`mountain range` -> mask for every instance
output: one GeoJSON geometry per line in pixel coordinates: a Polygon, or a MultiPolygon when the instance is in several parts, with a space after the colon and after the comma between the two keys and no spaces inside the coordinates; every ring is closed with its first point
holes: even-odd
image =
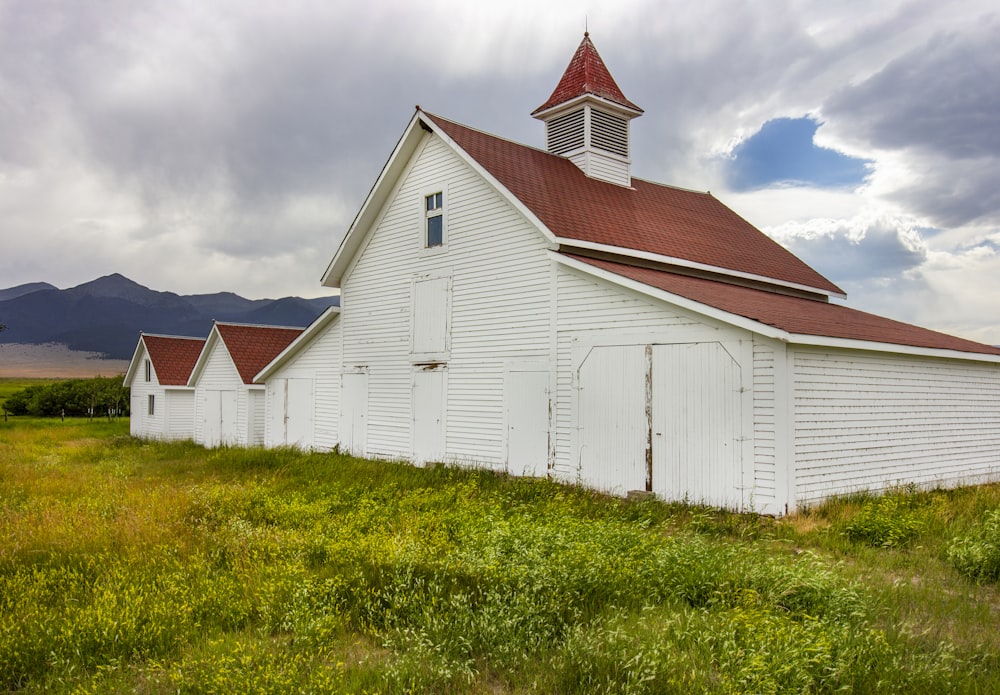
{"type": "Polygon", "coordinates": [[[0,290],[0,324],[6,325],[6,330],[0,332],[0,343],[63,344],[73,350],[101,353],[107,359],[131,359],[141,332],[206,338],[211,329],[213,320],[264,325],[305,327],[330,305],[339,305],[339,296],[305,299],[297,297],[250,300],[228,292],[197,295],[187,295],[151,290],[119,274],[113,274],[67,289],[59,289],[49,283],[36,282],[0,290]]]}

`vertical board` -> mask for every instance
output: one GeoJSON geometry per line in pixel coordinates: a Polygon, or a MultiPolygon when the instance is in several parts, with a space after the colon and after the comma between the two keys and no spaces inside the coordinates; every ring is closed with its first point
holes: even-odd
{"type": "Polygon", "coordinates": [[[579,482],[590,487],[621,494],[631,490],[645,490],[647,434],[645,400],[647,369],[644,345],[593,347],[579,368],[579,482]]]}
{"type": "Polygon", "coordinates": [[[204,392],[204,446],[211,448],[218,446],[221,442],[221,392],[217,390],[208,390],[204,392]]]}
{"type": "Polygon", "coordinates": [[[653,492],[666,499],[688,501],[736,509],[742,508],[742,436],[741,373],[739,364],[719,342],[653,345],[652,385],[653,465],[653,492]]]}
{"type": "Polygon", "coordinates": [[[286,445],[309,449],[312,445],[314,404],[313,399],[313,379],[301,378],[291,378],[287,380],[286,413],[286,445]]]}
{"type": "Polygon", "coordinates": [[[237,437],[237,395],[235,391],[219,391],[219,411],[220,415],[219,434],[219,443],[226,445],[233,445],[238,444],[237,437]]]}
{"type": "Polygon", "coordinates": [[[340,430],[341,436],[341,445],[343,450],[355,456],[365,456],[367,449],[368,389],[368,374],[364,372],[344,372],[342,376],[342,401],[340,430]]]}
{"type": "Polygon", "coordinates": [[[444,424],[446,384],[446,369],[428,369],[418,367],[413,375],[412,403],[413,425],[413,461],[419,465],[434,461],[442,461],[444,454],[444,424]]]}
{"type": "Polygon", "coordinates": [[[549,373],[545,371],[521,371],[510,369],[505,373],[504,388],[504,404],[507,427],[507,471],[515,475],[542,476],[547,473],[549,434],[549,402],[548,387],[549,373]]]}

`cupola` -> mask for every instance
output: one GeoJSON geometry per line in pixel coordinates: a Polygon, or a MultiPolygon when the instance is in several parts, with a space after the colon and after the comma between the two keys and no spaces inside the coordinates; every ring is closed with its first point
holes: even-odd
{"type": "Polygon", "coordinates": [[[589,32],[585,32],[584,37],[557,86],[547,101],[530,114],[546,124],[547,151],[569,158],[588,176],[624,186],[631,186],[630,120],[643,114],[642,109],[626,98],[607,69],[589,37],[589,32]]]}

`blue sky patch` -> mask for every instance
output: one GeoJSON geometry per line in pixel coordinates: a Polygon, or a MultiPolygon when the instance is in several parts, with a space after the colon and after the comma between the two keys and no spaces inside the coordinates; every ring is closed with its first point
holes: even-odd
{"type": "Polygon", "coordinates": [[[757,133],[735,147],[728,165],[727,177],[733,190],[742,191],[761,188],[776,184],[807,186],[826,188],[852,188],[862,183],[868,172],[868,160],[849,157],[836,151],[816,146],[813,139],[819,124],[810,117],[773,119],[766,122],[757,133]]]}

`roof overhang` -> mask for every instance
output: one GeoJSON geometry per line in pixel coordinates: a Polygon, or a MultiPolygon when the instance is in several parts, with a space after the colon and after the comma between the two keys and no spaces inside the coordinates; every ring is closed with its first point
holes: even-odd
{"type": "Polygon", "coordinates": [[[294,340],[254,377],[253,381],[255,385],[264,381],[284,366],[295,359],[297,355],[323,333],[332,322],[339,317],[341,308],[336,306],[331,306],[318,317],[294,340]]]}
{"type": "Polygon", "coordinates": [[[322,278],[322,285],[329,287],[340,287],[345,273],[356,255],[360,250],[368,231],[377,221],[384,207],[390,199],[425,134],[429,132],[437,136],[465,163],[501,193],[513,207],[542,233],[552,248],[557,246],[556,236],[524,204],[442,130],[427,113],[419,110],[414,114],[347,232],[322,278]]]}
{"type": "Polygon", "coordinates": [[[625,257],[649,261],[660,264],[731,277],[758,283],[791,289],[830,298],[846,299],[846,294],[777,279],[769,277],[696,262],[676,257],[667,256],[625,247],[614,246],[581,240],[559,237],[558,241],[561,247],[585,249],[625,257]]]}
{"type": "Polygon", "coordinates": [[[644,113],[641,109],[634,109],[609,99],[590,93],[586,93],[541,111],[532,112],[532,117],[544,121],[559,115],[564,112],[570,112],[588,103],[596,105],[602,109],[616,113],[628,119],[640,116],[644,113]]]}
{"type": "Polygon", "coordinates": [[[123,380],[123,386],[128,387],[135,376],[142,358],[141,355],[144,353],[148,354],[143,338],[143,334],[141,332],[138,342],[123,380]]]}
{"type": "Polygon", "coordinates": [[[782,342],[792,345],[897,354],[902,355],[984,362],[1000,364],[1000,355],[996,355],[859,340],[793,333],[690,299],[602,269],[550,250],[549,257],[556,263],[646,296],[666,302],[696,314],[782,342]]]}

